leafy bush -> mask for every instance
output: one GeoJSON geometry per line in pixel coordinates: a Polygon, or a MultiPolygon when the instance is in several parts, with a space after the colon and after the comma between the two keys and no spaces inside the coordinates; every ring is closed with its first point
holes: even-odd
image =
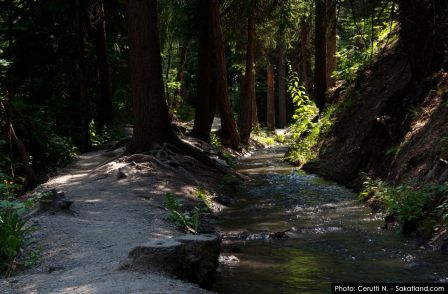
{"type": "Polygon", "coordinates": [[[208,196],[208,192],[202,187],[201,187],[196,191],[196,195],[198,202],[198,203],[196,206],[196,208],[208,211],[211,204],[208,196]]]}
{"type": "Polygon", "coordinates": [[[25,221],[21,217],[17,211],[13,209],[5,209],[0,212],[0,271],[3,272],[11,270],[15,261],[16,257],[19,253],[21,248],[27,245],[27,240],[29,240],[31,233],[31,228],[25,226],[25,221]]]}
{"type": "Polygon", "coordinates": [[[285,156],[285,160],[301,165],[315,159],[318,155],[321,143],[331,130],[334,122],[334,115],[337,109],[337,105],[330,105],[318,118],[314,118],[314,121],[305,118],[304,120],[298,120],[291,125],[291,129],[290,148],[285,156]]]}
{"type": "Polygon", "coordinates": [[[237,162],[233,155],[228,151],[224,150],[220,155],[226,162],[231,168],[236,168],[237,164],[237,162]]]}
{"type": "Polygon", "coordinates": [[[281,144],[285,143],[286,141],[286,139],[284,135],[280,133],[275,133],[274,137],[275,141],[281,144]]]}
{"type": "MultiPolygon", "coordinates": [[[[448,183],[438,184],[420,184],[412,182],[393,187],[380,180],[376,180],[366,177],[363,186],[363,190],[360,194],[361,198],[365,199],[369,198],[370,202],[375,201],[379,201],[387,214],[395,216],[402,225],[407,223],[420,221],[428,215],[431,215],[434,208],[429,205],[442,196],[446,198],[448,194],[448,183]]],[[[445,222],[448,218],[448,203],[446,199],[442,204],[437,207],[442,213],[445,222]]],[[[437,217],[433,215],[434,219],[437,217]]]]}
{"type": "Polygon", "coordinates": [[[195,234],[197,233],[200,224],[199,213],[200,209],[196,206],[192,213],[186,212],[181,212],[182,204],[175,198],[173,193],[168,192],[166,195],[166,205],[170,213],[171,220],[175,222],[178,226],[195,234]]]}
{"type": "Polygon", "coordinates": [[[271,132],[267,131],[267,130],[260,127],[260,125],[257,125],[255,131],[252,131],[251,136],[252,139],[262,144],[270,146],[270,145],[274,145],[277,143],[275,142],[283,143],[278,141],[284,139],[284,137],[281,133],[279,137],[278,134],[271,132]]]}
{"type": "MultiPolygon", "coordinates": [[[[396,30],[397,24],[396,22],[384,22],[378,25],[374,25],[372,29],[375,33],[373,37],[373,44],[371,41],[372,35],[360,34],[357,32],[355,27],[351,27],[352,32],[347,45],[343,46],[341,50],[337,52],[337,69],[333,74],[334,77],[339,80],[343,80],[350,84],[355,81],[357,72],[372,63],[379,54],[383,47],[390,45],[397,40],[398,35],[396,30]]],[[[371,27],[371,22],[365,23],[365,24],[361,22],[360,26],[371,27]]]]}
{"type": "Polygon", "coordinates": [[[295,108],[295,110],[292,118],[294,121],[290,128],[292,136],[291,139],[295,142],[300,138],[303,133],[314,127],[313,119],[315,118],[318,113],[318,110],[315,104],[311,101],[306,92],[306,88],[301,84],[297,73],[290,71],[290,74],[288,87],[288,91],[292,97],[295,108]]]}
{"type": "Polygon", "coordinates": [[[5,174],[0,171],[0,199],[12,199],[17,196],[19,192],[23,189],[23,185],[22,184],[15,181],[11,177],[6,174],[5,174]]]}
{"type": "Polygon", "coordinates": [[[216,133],[212,132],[210,134],[210,143],[213,147],[217,149],[221,149],[222,147],[222,143],[220,139],[216,133]]]}

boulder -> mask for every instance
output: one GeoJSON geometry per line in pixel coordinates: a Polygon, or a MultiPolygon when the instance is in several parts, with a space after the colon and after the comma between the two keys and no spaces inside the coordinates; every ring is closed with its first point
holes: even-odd
{"type": "Polygon", "coordinates": [[[179,261],[183,259],[183,254],[184,245],[176,240],[170,239],[158,240],[152,241],[140,246],[135,247],[129,254],[129,257],[133,259],[132,268],[135,269],[160,271],[177,276],[182,275],[182,265],[179,261]]]}
{"type": "Polygon", "coordinates": [[[133,261],[129,268],[139,270],[161,271],[192,282],[197,283],[201,286],[207,288],[211,285],[215,271],[219,263],[218,260],[220,252],[220,239],[215,235],[207,234],[201,235],[184,235],[174,239],[155,240],[134,248],[128,255],[133,261]]]}
{"type": "Polygon", "coordinates": [[[71,206],[74,202],[72,200],[66,199],[64,192],[58,192],[54,189],[50,190],[51,191],[44,192],[39,201],[39,205],[38,210],[40,212],[48,212],[51,214],[55,214],[59,212],[71,213],[71,206]]]}

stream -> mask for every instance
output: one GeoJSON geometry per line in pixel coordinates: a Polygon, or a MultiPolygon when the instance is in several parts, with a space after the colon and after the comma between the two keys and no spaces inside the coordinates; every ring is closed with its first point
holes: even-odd
{"type": "Polygon", "coordinates": [[[281,158],[286,151],[283,146],[256,151],[252,156],[240,160],[239,171],[255,178],[244,185],[236,203],[225,209],[219,217],[217,225],[223,235],[223,246],[227,252],[222,254],[215,285],[213,290],[219,293],[331,293],[331,282],[448,282],[448,268],[447,257],[420,247],[411,239],[407,239],[394,230],[382,230],[383,221],[380,215],[374,215],[357,200],[357,195],[346,188],[313,175],[297,170],[283,162],[281,158]]]}

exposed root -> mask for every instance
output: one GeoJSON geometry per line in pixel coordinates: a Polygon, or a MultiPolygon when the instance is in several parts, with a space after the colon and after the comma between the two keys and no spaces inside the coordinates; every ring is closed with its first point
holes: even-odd
{"type": "Polygon", "coordinates": [[[208,146],[203,146],[199,143],[197,147],[175,136],[167,142],[160,144],[154,145],[152,149],[146,152],[123,157],[121,161],[138,164],[145,163],[149,163],[156,166],[174,173],[180,174],[196,183],[196,176],[201,170],[208,169],[213,171],[217,171],[224,174],[233,172],[232,170],[218,161],[208,156],[205,150],[208,146]]]}

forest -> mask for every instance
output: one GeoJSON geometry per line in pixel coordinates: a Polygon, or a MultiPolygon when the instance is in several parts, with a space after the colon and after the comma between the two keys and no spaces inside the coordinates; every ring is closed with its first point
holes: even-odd
{"type": "Polygon", "coordinates": [[[448,6],[447,0],[71,0],[0,0],[0,276],[0,289],[6,293],[130,293],[247,293],[329,293],[333,282],[403,282],[448,283],[447,255],[448,251],[448,6]]]}

